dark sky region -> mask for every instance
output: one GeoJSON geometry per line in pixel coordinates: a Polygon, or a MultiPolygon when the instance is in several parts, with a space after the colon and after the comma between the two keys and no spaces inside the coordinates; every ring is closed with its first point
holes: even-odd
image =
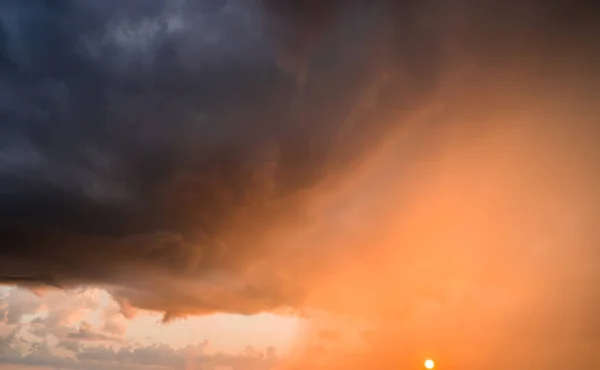
{"type": "Polygon", "coordinates": [[[107,289],[128,313],[138,308],[163,312],[166,320],[194,314],[328,311],[370,322],[366,362],[333,359],[351,370],[408,363],[394,348],[401,347],[408,353],[426,341],[445,353],[448,369],[568,369],[600,367],[600,285],[599,257],[600,157],[598,16],[579,1],[537,0],[322,0],[179,0],[5,0],[0,3],[0,282],[25,286],[52,285],[64,288],[91,285],[107,289]],[[441,308],[437,325],[425,339],[406,328],[423,322],[411,315],[423,295],[432,292],[441,308]],[[360,213],[358,226],[345,224],[346,215],[360,213]]]}

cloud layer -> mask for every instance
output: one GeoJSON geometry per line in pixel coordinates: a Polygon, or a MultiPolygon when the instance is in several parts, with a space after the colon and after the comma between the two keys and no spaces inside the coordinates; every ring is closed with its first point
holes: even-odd
{"type": "MultiPolygon", "coordinates": [[[[595,43],[598,22],[575,1],[352,1],[348,2],[132,1],[6,2],[0,7],[0,145],[0,275],[4,283],[103,286],[111,292],[126,315],[140,308],[163,312],[166,319],[193,314],[294,310],[315,319],[315,332],[339,332],[335,335],[307,334],[307,351],[298,350],[299,368],[410,366],[433,352],[447,368],[562,369],[598,365],[597,284],[599,181],[597,82],[600,54],[595,43]]],[[[73,335],[89,336],[88,327],[73,335]]]]}
{"type": "Polygon", "coordinates": [[[215,351],[208,341],[197,340],[196,344],[175,348],[165,343],[141,343],[126,332],[127,320],[119,313],[114,301],[106,300],[105,293],[97,289],[83,289],[76,291],[49,291],[36,294],[22,289],[13,288],[3,291],[0,300],[0,367],[22,365],[40,369],[50,367],[72,369],[155,369],[159,368],[176,369],[217,369],[221,368],[238,369],[269,369],[281,361],[273,347],[262,350],[255,349],[250,345],[240,353],[215,351]]]}
{"type": "Polygon", "coordinates": [[[437,68],[435,58],[437,43],[421,39],[425,33],[407,14],[400,31],[386,29],[393,19],[384,19],[387,5],[358,3],[336,12],[333,4],[303,6],[247,2],[112,2],[34,3],[9,2],[2,5],[2,215],[0,272],[5,283],[96,284],[111,286],[115,294],[134,305],[170,313],[229,311],[246,313],[302,305],[304,286],[296,279],[301,267],[285,266],[281,272],[270,267],[281,254],[288,263],[288,244],[279,231],[306,223],[309,200],[324,187],[330,188],[351,174],[349,169],[401,122],[390,124],[385,117],[416,102],[416,91],[432,90],[437,68]],[[414,41],[406,40],[410,51],[388,50],[395,37],[414,29],[414,41]],[[412,80],[400,87],[393,82],[401,70],[412,80]],[[278,38],[287,21],[293,41],[278,38]],[[281,69],[281,59],[294,60],[298,67],[281,69]],[[433,62],[414,64],[411,59],[432,56],[433,62]],[[386,98],[380,103],[376,97],[385,90],[386,98]]]}

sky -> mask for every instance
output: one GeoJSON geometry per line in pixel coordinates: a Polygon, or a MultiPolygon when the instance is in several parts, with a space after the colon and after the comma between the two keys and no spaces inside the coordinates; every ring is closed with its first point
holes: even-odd
{"type": "Polygon", "coordinates": [[[600,189],[600,129],[597,85],[600,69],[599,18],[578,1],[542,0],[303,0],[56,0],[8,0],[0,3],[0,370],[72,369],[301,370],[423,369],[425,359],[435,360],[435,369],[554,370],[600,367],[600,267],[600,189]]]}

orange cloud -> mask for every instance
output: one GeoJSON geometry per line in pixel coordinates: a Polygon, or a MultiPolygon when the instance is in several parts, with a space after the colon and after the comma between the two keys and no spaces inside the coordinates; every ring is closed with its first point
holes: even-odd
{"type": "MultiPolygon", "coordinates": [[[[439,368],[539,369],[595,366],[597,292],[598,147],[596,74],[597,57],[589,36],[596,28],[586,17],[576,26],[564,16],[571,8],[556,1],[484,1],[416,2],[358,1],[344,8],[333,3],[296,8],[302,15],[276,7],[271,16],[292,18],[291,43],[280,50],[299,80],[288,79],[262,30],[261,9],[249,3],[204,9],[182,4],[181,29],[162,28],[154,9],[122,10],[157,23],[141,48],[126,50],[116,40],[96,44],[81,59],[61,50],[79,50],[50,16],[45,28],[65,44],[35,71],[54,65],[78,66],[77,79],[49,70],[57,85],[28,80],[10,81],[18,106],[7,125],[8,148],[0,154],[11,170],[2,169],[0,277],[3,282],[24,284],[95,285],[107,288],[128,315],[141,308],[162,312],[166,320],[193,314],[279,312],[302,315],[312,320],[289,365],[305,368],[421,367],[425,358],[433,358],[439,368]],[[186,15],[201,12],[213,21],[197,25],[186,15]],[[339,332],[340,341],[326,340],[322,331],[339,332]],[[35,98],[39,93],[50,102],[45,112],[35,98]],[[48,129],[53,122],[62,122],[61,130],[48,129]]],[[[90,26],[75,33],[91,37],[119,20],[111,7],[95,21],[68,22],[90,26]]],[[[72,12],[56,18],[87,15],[84,5],[73,5],[72,12]]],[[[46,50],[34,39],[24,41],[23,50],[46,50]]],[[[17,58],[6,65],[34,68],[17,58]]],[[[14,8],[26,20],[31,8],[14,8]]]]}

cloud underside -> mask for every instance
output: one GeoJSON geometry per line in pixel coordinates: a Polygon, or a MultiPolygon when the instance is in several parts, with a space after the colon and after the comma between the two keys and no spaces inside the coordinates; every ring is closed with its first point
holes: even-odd
{"type": "Polygon", "coordinates": [[[45,284],[63,287],[90,284],[104,285],[126,303],[175,315],[221,311],[249,313],[302,305],[305,287],[297,278],[313,252],[292,246],[288,230],[296,231],[311,222],[307,207],[316,194],[343,182],[385,135],[403,124],[389,122],[388,117],[415,104],[435,85],[437,41],[420,40],[431,30],[421,30],[409,14],[386,15],[385,4],[359,4],[342,12],[330,3],[297,6],[293,1],[276,3],[202,2],[167,3],[155,1],[97,4],[90,2],[46,4],[10,2],[2,5],[0,35],[2,85],[0,161],[1,211],[0,280],[23,285],[45,284]],[[402,17],[402,30],[392,31],[387,26],[402,17]],[[402,38],[410,50],[391,49],[402,38]],[[403,35],[413,29],[415,41],[403,35]],[[297,253],[297,263],[288,257],[297,253]]]}
{"type": "MultiPolygon", "coordinates": [[[[502,276],[516,285],[534,270],[544,288],[519,291],[535,307],[555,303],[556,291],[570,292],[575,311],[559,308],[548,317],[566,317],[598,302],[590,291],[598,278],[584,262],[597,257],[593,207],[599,197],[592,185],[598,158],[593,79],[598,55],[591,47],[595,30],[590,16],[560,2],[523,1],[435,2],[354,1],[344,7],[335,2],[239,2],[131,0],[126,2],[3,2],[0,11],[0,282],[19,285],[100,286],[111,292],[127,315],[139,308],[165,313],[165,318],[219,312],[250,313],[318,308],[371,317],[409,316],[409,303],[428,293],[445,302],[464,294],[474,299],[478,289],[503,292],[502,276]],[[428,261],[456,261],[456,271],[439,267],[419,290],[412,282],[426,270],[428,261]],[[559,230],[552,242],[543,239],[541,230],[550,225],[568,225],[576,218],[572,231],[559,230]],[[390,283],[405,301],[391,299],[383,287],[390,283]],[[436,288],[433,279],[463,286],[464,291],[450,285],[436,288]],[[564,221],[542,221],[550,214],[566,215],[564,221]],[[535,251],[550,250],[536,266],[535,251]],[[564,261],[587,268],[579,275],[564,261]],[[535,234],[523,230],[528,221],[536,225],[535,234]],[[468,241],[451,246],[443,240],[460,240],[459,235],[468,241]],[[543,113],[551,120],[534,122],[543,113]],[[539,247],[548,242],[556,249],[539,247]]],[[[546,320],[529,328],[538,338],[546,320]]]]}

